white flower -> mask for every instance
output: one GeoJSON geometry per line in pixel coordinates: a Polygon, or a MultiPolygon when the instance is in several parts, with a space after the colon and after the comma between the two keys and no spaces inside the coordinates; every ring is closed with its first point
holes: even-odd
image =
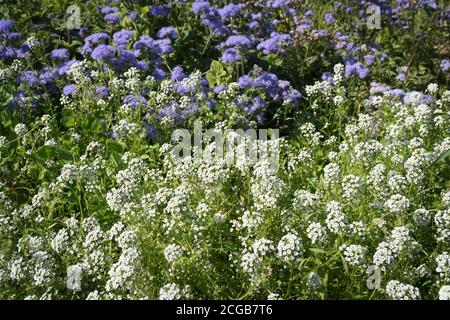
{"type": "Polygon", "coordinates": [[[333,163],[328,163],[324,168],[324,181],[326,184],[330,184],[335,183],[338,179],[341,171],[339,166],[337,164],[333,163]]]}
{"type": "Polygon", "coordinates": [[[160,288],[159,293],[159,300],[178,300],[182,298],[183,296],[183,292],[177,285],[173,283],[169,283],[160,288]]]}
{"type": "Polygon", "coordinates": [[[336,201],[329,201],[326,206],[327,216],[326,221],[325,221],[328,228],[331,232],[336,234],[341,233],[346,230],[347,226],[347,216],[342,212],[342,208],[340,203],[336,201]]]}
{"type": "Polygon", "coordinates": [[[303,252],[303,247],[300,238],[294,234],[289,233],[282,237],[277,246],[278,256],[280,259],[286,262],[289,262],[298,260],[303,252]]]}
{"type": "Polygon", "coordinates": [[[386,288],[386,292],[391,299],[396,300],[420,300],[420,294],[419,289],[410,285],[406,284],[404,284],[396,280],[392,280],[387,283],[386,288]]]}
{"type": "Polygon", "coordinates": [[[439,300],[450,300],[450,285],[445,285],[441,287],[439,291],[439,300]]]}
{"type": "Polygon", "coordinates": [[[442,278],[446,279],[450,279],[450,256],[447,252],[443,252],[443,253],[437,256],[436,259],[437,266],[436,267],[436,271],[439,275],[442,278]]]}
{"type": "Polygon", "coordinates": [[[365,247],[364,247],[360,245],[356,245],[352,244],[353,245],[343,245],[339,248],[343,256],[345,261],[351,266],[358,266],[363,264],[365,256],[365,251],[366,251],[365,247]]]}
{"type": "Polygon", "coordinates": [[[320,276],[315,272],[311,272],[308,274],[307,283],[308,288],[309,288],[313,290],[317,290],[321,288],[322,286],[322,282],[320,276]]]}
{"type": "Polygon", "coordinates": [[[168,245],[167,245],[164,251],[164,255],[167,261],[171,264],[175,263],[183,253],[183,249],[179,246],[175,244],[170,244],[168,245]]]}
{"type": "Polygon", "coordinates": [[[283,300],[279,297],[281,296],[277,293],[270,293],[267,298],[267,300],[283,300]]]}
{"type": "Polygon", "coordinates": [[[81,289],[82,268],[78,265],[70,265],[67,269],[67,276],[66,285],[68,289],[74,291],[74,292],[82,290],[81,289]]]}
{"type": "Polygon", "coordinates": [[[405,211],[409,208],[410,204],[408,199],[404,196],[399,194],[393,194],[389,199],[385,201],[384,206],[389,212],[395,214],[399,214],[405,211]]]}
{"type": "Polygon", "coordinates": [[[435,94],[439,89],[438,84],[434,83],[430,83],[427,88],[427,91],[431,94],[435,94]]]}
{"type": "Polygon", "coordinates": [[[20,123],[16,125],[14,130],[17,135],[20,136],[24,135],[27,131],[27,126],[25,124],[21,123],[20,123]]]}
{"type": "Polygon", "coordinates": [[[316,222],[312,222],[307,228],[307,237],[310,239],[312,244],[323,244],[327,242],[327,234],[325,226],[322,226],[320,223],[316,222]]]}

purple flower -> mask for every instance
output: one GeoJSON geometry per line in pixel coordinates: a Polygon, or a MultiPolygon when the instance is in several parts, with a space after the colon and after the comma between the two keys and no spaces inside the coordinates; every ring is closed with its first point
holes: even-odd
{"type": "Polygon", "coordinates": [[[106,15],[105,14],[104,18],[107,23],[113,25],[118,24],[120,22],[120,18],[114,13],[110,13],[106,15]]]}
{"type": "Polygon", "coordinates": [[[218,85],[214,87],[213,91],[215,94],[219,94],[224,91],[226,90],[226,86],[222,84],[220,85],[218,85]]]}
{"type": "Polygon", "coordinates": [[[138,17],[139,16],[138,12],[134,11],[133,11],[129,13],[129,16],[130,20],[135,21],[138,17]]]}
{"type": "Polygon", "coordinates": [[[401,97],[405,95],[405,94],[404,90],[400,89],[391,89],[393,90],[388,90],[386,93],[391,96],[397,97],[401,97]]]}
{"type": "Polygon", "coordinates": [[[113,38],[115,45],[120,48],[124,48],[127,46],[130,39],[133,35],[133,32],[128,30],[124,30],[114,33],[113,38]]]}
{"type": "Polygon", "coordinates": [[[241,56],[239,55],[237,50],[234,48],[227,48],[223,53],[221,57],[221,60],[226,63],[233,63],[237,62],[241,60],[241,56]]]}
{"type": "Polygon", "coordinates": [[[336,20],[333,16],[332,13],[326,13],[324,16],[325,21],[328,23],[332,23],[336,22],[336,20]]]}
{"type": "Polygon", "coordinates": [[[252,103],[249,105],[245,106],[244,110],[245,110],[246,113],[252,113],[264,107],[266,103],[264,99],[259,96],[256,96],[256,97],[252,99],[252,103]]]}
{"type": "Polygon", "coordinates": [[[270,38],[263,41],[258,44],[257,47],[258,50],[262,50],[265,55],[267,55],[272,52],[277,52],[281,50],[281,46],[290,43],[291,39],[290,35],[286,34],[280,34],[276,32],[273,32],[270,37],[270,38]]]}
{"type": "Polygon", "coordinates": [[[44,85],[49,84],[53,82],[55,77],[55,69],[47,67],[44,67],[40,72],[39,78],[39,82],[44,85]]]}
{"type": "Polygon", "coordinates": [[[95,88],[97,89],[96,90],[95,99],[97,100],[105,98],[109,96],[109,91],[108,87],[104,86],[99,86],[95,88]]]}
{"type": "Polygon", "coordinates": [[[449,70],[450,68],[450,60],[444,59],[440,62],[440,67],[443,72],[445,72],[449,70]]]}
{"type": "Polygon", "coordinates": [[[116,51],[117,50],[113,47],[108,45],[100,45],[96,47],[92,53],[91,56],[93,59],[98,60],[109,61],[115,55],[116,51]]]}
{"type": "Polygon", "coordinates": [[[231,17],[233,18],[242,10],[243,6],[242,4],[231,4],[233,3],[225,5],[223,8],[222,8],[218,10],[219,14],[223,20],[224,20],[229,17],[231,17]]]}
{"type": "Polygon", "coordinates": [[[133,48],[135,50],[135,54],[138,56],[145,53],[146,52],[155,52],[157,47],[154,40],[150,37],[146,35],[144,35],[139,38],[139,40],[134,43],[133,48]]]}
{"type": "Polygon", "coordinates": [[[267,2],[267,6],[273,8],[281,8],[291,3],[293,1],[291,0],[272,0],[274,1],[269,1],[267,2]]]}
{"type": "Polygon", "coordinates": [[[77,90],[77,88],[75,84],[71,84],[64,86],[63,90],[63,94],[66,96],[72,96],[76,94],[77,90]]]}
{"type": "Polygon", "coordinates": [[[157,132],[158,132],[156,127],[152,125],[146,124],[144,124],[144,129],[145,127],[147,137],[152,140],[156,138],[157,132]]]}
{"type": "Polygon", "coordinates": [[[6,40],[11,41],[11,42],[20,40],[20,33],[16,32],[7,32],[9,33],[0,34],[0,40],[6,40]]]}
{"type": "Polygon", "coordinates": [[[192,12],[196,14],[207,11],[208,10],[212,7],[211,6],[208,1],[199,0],[201,1],[196,1],[192,3],[192,9],[191,7],[192,12]]]}
{"type": "Polygon", "coordinates": [[[432,100],[431,96],[416,91],[413,91],[406,93],[404,97],[403,98],[403,102],[406,104],[413,104],[417,105],[424,104],[429,104],[433,101],[432,100]]]}
{"type": "Polygon", "coordinates": [[[164,80],[166,78],[166,74],[164,70],[160,68],[154,68],[156,69],[152,72],[152,76],[157,80],[164,80]]]}
{"type": "Polygon", "coordinates": [[[101,32],[102,33],[97,33],[90,35],[89,36],[85,38],[84,44],[82,48],[81,53],[86,56],[87,55],[91,54],[95,46],[101,44],[107,44],[109,39],[109,38],[108,34],[101,32]]]}
{"type": "Polygon", "coordinates": [[[115,13],[119,11],[120,10],[116,7],[106,6],[100,6],[99,5],[98,10],[103,14],[115,13]]]}
{"type": "Polygon", "coordinates": [[[265,88],[265,89],[273,87],[278,87],[278,82],[279,84],[278,78],[275,74],[267,72],[263,72],[262,74],[254,79],[254,86],[257,88],[265,88]]]}
{"type": "Polygon", "coordinates": [[[68,74],[70,70],[72,65],[77,62],[79,61],[75,60],[71,60],[67,62],[66,62],[58,67],[56,70],[56,74],[59,76],[64,76],[68,74]]]}
{"type": "Polygon", "coordinates": [[[51,59],[56,60],[64,61],[68,60],[69,56],[68,50],[63,48],[61,49],[54,49],[50,54],[51,59]]]}
{"type": "Polygon", "coordinates": [[[365,65],[369,66],[373,64],[375,61],[375,57],[372,55],[368,54],[364,56],[365,64],[365,65]]]}
{"type": "Polygon", "coordinates": [[[253,44],[252,40],[249,37],[240,35],[231,35],[233,36],[229,36],[226,41],[221,45],[224,46],[229,47],[242,48],[246,47],[248,48],[252,46],[253,44]]]}
{"type": "Polygon", "coordinates": [[[12,29],[14,25],[14,22],[11,20],[7,20],[4,19],[0,20],[0,33],[6,33],[11,32],[12,29]]]}
{"type": "Polygon", "coordinates": [[[159,38],[164,38],[168,37],[174,39],[176,39],[178,35],[178,34],[175,28],[173,27],[163,27],[158,31],[157,36],[159,38]]]}
{"type": "Polygon", "coordinates": [[[360,62],[355,62],[352,60],[349,60],[345,61],[345,77],[349,77],[353,75],[357,75],[360,79],[363,79],[368,76],[369,72],[369,70],[360,62]]]}
{"type": "Polygon", "coordinates": [[[215,36],[222,36],[226,35],[230,32],[228,28],[220,18],[218,15],[216,10],[210,10],[202,16],[202,20],[204,24],[210,28],[215,36]]]}
{"type": "Polygon", "coordinates": [[[252,87],[254,84],[253,78],[247,75],[244,75],[240,77],[238,81],[239,88],[244,89],[248,87],[252,87]]]}
{"type": "Polygon", "coordinates": [[[170,39],[158,39],[160,40],[155,40],[154,43],[156,47],[156,50],[157,54],[161,56],[161,55],[169,53],[173,51],[172,44],[170,39]]]}
{"type": "Polygon", "coordinates": [[[171,6],[169,5],[155,5],[157,6],[152,6],[150,9],[150,13],[155,16],[159,16],[166,17],[169,13],[171,9],[171,6]]]}
{"type": "Polygon", "coordinates": [[[373,81],[373,82],[370,83],[370,93],[371,95],[382,94],[392,89],[391,88],[391,87],[384,84],[381,84],[373,81]]]}
{"type": "Polygon", "coordinates": [[[136,65],[136,58],[133,52],[132,52],[128,50],[118,50],[117,52],[117,56],[110,58],[105,62],[109,63],[112,66],[115,71],[120,72],[124,72],[129,69],[129,67],[133,66],[134,68],[136,65]]]}
{"type": "Polygon", "coordinates": [[[136,64],[136,68],[139,70],[143,71],[147,71],[149,67],[148,63],[147,63],[143,61],[137,61],[136,64]]]}
{"type": "Polygon", "coordinates": [[[404,73],[400,73],[396,76],[396,80],[401,81],[405,81],[406,79],[406,74],[404,73]]]}
{"type": "Polygon", "coordinates": [[[299,91],[295,89],[290,89],[286,91],[283,91],[281,95],[281,96],[284,101],[286,101],[290,102],[295,105],[299,104],[298,103],[298,101],[302,95],[301,95],[300,91],[299,91]]]}
{"type": "Polygon", "coordinates": [[[327,71],[322,74],[321,79],[324,81],[326,81],[331,84],[333,83],[333,74],[330,72],[327,71]]]}
{"type": "Polygon", "coordinates": [[[179,66],[175,66],[171,72],[171,79],[176,81],[180,81],[186,77],[186,73],[185,75],[183,68],[179,66]]]}
{"type": "Polygon", "coordinates": [[[19,75],[19,84],[25,84],[31,87],[33,87],[39,84],[39,81],[34,72],[35,71],[22,71],[19,75]]]}
{"type": "Polygon", "coordinates": [[[143,97],[141,96],[132,95],[128,95],[124,97],[123,102],[125,104],[129,105],[133,108],[137,109],[140,106],[146,106],[148,101],[143,97]]]}

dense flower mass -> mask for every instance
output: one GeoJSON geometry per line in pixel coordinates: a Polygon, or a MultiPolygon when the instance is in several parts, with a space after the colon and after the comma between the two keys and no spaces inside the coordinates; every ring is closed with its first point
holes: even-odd
{"type": "MultiPolygon", "coordinates": [[[[117,1],[80,1],[81,21],[69,21],[62,26],[60,14],[44,0],[41,8],[25,2],[0,6],[0,122],[0,299],[386,299],[450,299],[450,55],[449,38],[450,9],[437,1],[296,1],[288,0],[226,1],[219,0],[117,1]],[[33,25],[24,13],[33,11],[40,23],[33,25]]],[[[73,5],[63,0],[59,7],[73,5]]]]}

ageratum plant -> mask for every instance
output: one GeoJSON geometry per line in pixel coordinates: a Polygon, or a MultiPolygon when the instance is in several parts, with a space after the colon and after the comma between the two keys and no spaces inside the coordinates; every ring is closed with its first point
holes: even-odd
{"type": "Polygon", "coordinates": [[[450,10],[444,1],[322,1],[264,0],[244,1],[128,1],[32,1],[0,5],[0,299],[450,299],[450,93],[448,86],[450,67],[449,32],[450,10]],[[219,141],[238,141],[235,146],[226,145],[229,158],[224,158],[219,141]],[[267,140],[244,133],[268,132],[267,140]],[[259,150],[274,150],[271,158],[262,157],[259,150]],[[179,139],[179,132],[188,133],[186,139],[179,139]]]}

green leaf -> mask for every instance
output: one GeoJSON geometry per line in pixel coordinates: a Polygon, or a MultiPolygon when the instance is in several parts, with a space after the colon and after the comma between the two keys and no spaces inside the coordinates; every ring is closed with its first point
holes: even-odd
{"type": "Polygon", "coordinates": [[[120,154],[121,153],[124,151],[124,147],[119,143],[113,140],[107,140],[106,145],[107,149],[109,150],[120,154]]]}
{"type": "Polygon", "coordinates": [[[62,126],[66,127],[67,128],[74,127],[75,125],[75,118],[72,116],[65,116],[67,117],[63,117],[60,122],[62,126]]]}
{"type": "Polygon", "coordinates": [[[210,69],[206,74],[206,79],[207,79],[210,86],[212,87],[216,85],[220,84],[224,82],[228,75],[227,72],[224,67],[219,61],[215,60],[213,60],[210,65],[210,69]]]}
{"type": "Polygon", "coordinates": [[[347,274],[349,274],[349,268],[347,263],[343,257],[344,256],[340,255],[341,257],[341,258],[346,275],[347,274]]]}
{"type": "Polygon", "coordinates": [[[51,159],[56,156],[55,148],[51,146],[47,145],[44,145],[37,149],[36,154],[36,156],[42,160],[46,161],[51,159]]]}
{"type": "Polygon", "coordinates": [[[433,165],[441,162],[445,160],[449,157],[450,157],[450,149],[448,150],[443,152],[432,164],[433,165]]]}

